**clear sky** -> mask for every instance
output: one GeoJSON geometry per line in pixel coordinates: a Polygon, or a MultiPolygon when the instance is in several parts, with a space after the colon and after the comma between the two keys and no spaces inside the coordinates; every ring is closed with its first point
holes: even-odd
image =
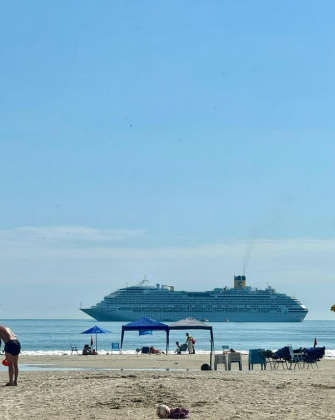
{"type": "Polygon", "coordinates": [[[262,289],[269,284],[279,291],[298,297],[310,310],[307,319],[335,319],[329,308],[335,303],[335,118],[335,59],[334,0],[261,1],[67,0],[2,0],[0,8],[0,318],[86,318],[78,309],[80,305],[91,306],[119,287],[136,284],[146,275],[150,282],[174,285],[176,289],[205,290],[233,284],[233,275],[246,272],[248,284],[262,289]]]}

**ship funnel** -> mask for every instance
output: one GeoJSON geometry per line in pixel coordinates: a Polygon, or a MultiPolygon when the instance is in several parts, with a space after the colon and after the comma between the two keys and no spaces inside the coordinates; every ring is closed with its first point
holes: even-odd
{"type": "Polygon", "coordinates": [[[240,276],[234,276],[234,288],[237,289],[243,289],[246,285],[246,276],[244,275],[240,276]]]}

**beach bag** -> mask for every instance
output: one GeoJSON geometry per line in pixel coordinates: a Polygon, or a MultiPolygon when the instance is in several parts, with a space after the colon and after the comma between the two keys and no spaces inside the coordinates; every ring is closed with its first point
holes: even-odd
{"type": "Polygon", "coordinates": [[[196,341],[195,339],[192,339],[192,344],[195,345],[196,341]]]}

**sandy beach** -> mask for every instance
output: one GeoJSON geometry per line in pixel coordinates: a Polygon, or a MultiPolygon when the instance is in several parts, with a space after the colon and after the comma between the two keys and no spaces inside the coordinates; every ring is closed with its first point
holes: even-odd
{"type": "MultiPolygon", "coordinates": [[[[335,360],[322,360],[319,364],[319,369],[261,371],[258,364],[252,372],[248,370],[247,357],[243,361],[243,369],[240,373],[235,365],[232,371],[225,371],[221,364],[218,371],[200,371],[201,364],[209,362],[209,355],[123,355],[115,354],[99,356],[23,356],[19,358],[23,369],[49,366],[49,368],[80,369],[84,370],[62,370],[20,371],[19,387],[0,387],[1,417],[7,419],[52,419],[56,418],[69,419],[115,419],[119,418],[138,419],[157,419],[156,408],[158,404],[163,403],[171,407],[185,406],[190,410],[192,419],[282,419],[334,419],[335,407],[335,381],[334,374],[335,360]]],[[[0,379],[3,384],[7,381],[7,371],[0,371],[0,379]]]]}

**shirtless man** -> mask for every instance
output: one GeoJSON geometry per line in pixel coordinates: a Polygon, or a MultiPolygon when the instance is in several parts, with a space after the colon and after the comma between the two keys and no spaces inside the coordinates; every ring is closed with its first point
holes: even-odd
{"type": "Polygon", "coordinates": [[[9,382],[4,386],[17,386],[18,373],[19,373],[18,365],[18,361],[19,355],[21,348],[20,342],[16,338],[16,336],[10,328],[0,325],[0,350],[1,348],[2,340],[5,344],[4,349],[6,357],[8,364],[9,378],[9,382]]]}

